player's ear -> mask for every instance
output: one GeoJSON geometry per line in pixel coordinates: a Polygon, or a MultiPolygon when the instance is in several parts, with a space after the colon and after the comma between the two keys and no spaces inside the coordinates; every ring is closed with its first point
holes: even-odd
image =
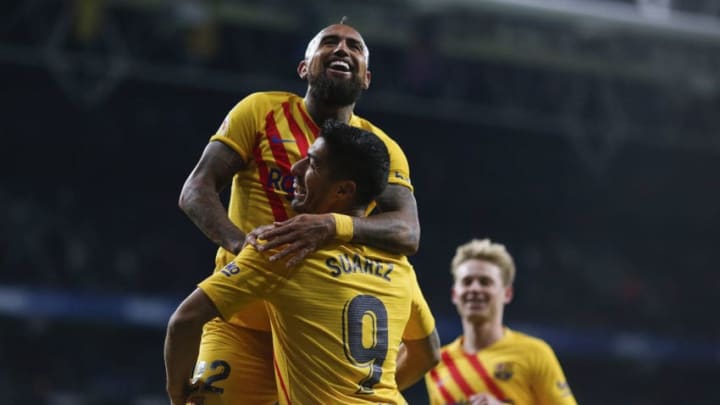
{"type": "Polygon", "coordinates": [[[369,88],[371,81],[371,72],[368,70],[367,69],[363,83],[363,89],[366,90],[369,88]]]}
{"type": "Polygon", "coordinates": [[[350,180],[344,180],[337,183],[336,194],[341,199],[350,201],[354,200],[357,190],[357,186],[355,182],[350,180]]]}
{"type": "Polygon", "coordinates": [[[511,302],[514,296],[514,289],[512,285],[505,287],[504,298],[504,303],[507,304],[511,302]]]}
{"type": "Polygon", "coordinates": [[[297,69],[297,72],[300,78],[304,80],[307,78],[308,71],[307,64],[306,60],[304,59],[299,62],[297,69]]]}
{"type": "Polygon", "coordinates": [[[456,293],[454,285],[452,288],[451,286],[451,300],[453,304],[456,304],[458,299],[457,293],[456,293]]]}

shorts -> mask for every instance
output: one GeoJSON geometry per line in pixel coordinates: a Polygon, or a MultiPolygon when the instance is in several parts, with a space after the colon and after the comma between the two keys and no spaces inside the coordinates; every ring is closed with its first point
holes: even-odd
{"type": "Polygon", "coordinates": [[[251,329],[216,318],[205,325],[200,346],[198,358],[193,375],[193,382],[200,382],[200,390],[190,396],[193,398],[202,397],[197,403],[204,405],[272,405],[277,403],[278,397],[273,366],[272,332],[251,329]]]}

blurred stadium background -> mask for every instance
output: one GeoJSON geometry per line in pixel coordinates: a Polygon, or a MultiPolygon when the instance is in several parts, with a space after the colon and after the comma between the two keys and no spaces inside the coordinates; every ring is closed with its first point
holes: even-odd
{"type": "MultiPolygon", "coordinates": [[[[210,136],[234,103],[251,91],[277,89],[305,92],[294,71],[308,41],[319,29],[344,15],[363,33],[371,50],[372,89],[359,101],[357,112],[375,122],[401,143],[410,160],[423,231],[420,252],[412,258],[446,344],[461,330],[449,298],[449,261],[456,245],[484,235],[507,244],[519,264],[516,300],[506,309],[509,326],[544,338],[554,346],[580,404],[720,404],[720,323],[718,319],[720,203],[720,2],[714,0],[367,0],[363,1],[237,0],[29,0],[0,2],[0,76],[3,88],[0,206],[0,389],[5,403],[67,405],[122,404],[145,405],[165,404],[162,347],[166,319],[179,301],[211,270],[214,248],[175,206],[180,187],[210,136]]],[[[426,402],[421,383],[407,394],[411,405],[426,402]]]]}

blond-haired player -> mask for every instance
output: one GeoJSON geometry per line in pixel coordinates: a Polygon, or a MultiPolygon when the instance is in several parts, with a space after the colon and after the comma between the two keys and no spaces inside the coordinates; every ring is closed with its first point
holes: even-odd
{"type": "MultiPolygon", "coordinates": [[[[195,360],[203,324],[218,315],[227,320],[257,299],[264,299],[269,303],[274,344],[273,360],[280,404],[406,404],[400,391],[418,380],[437,362],[440,346],[432,316],[419,288],[413,269],[404,257],[362,245],[345,242],[336,242],[309,255],[298,268],[289,268],[281,261],[269,262],[269,254],[249,245],[229,264],[204,281],[178,308],[170,320],[165,347],[168,392],[174,405],[184,404],[187,399],[189,372],[195,360]]],[[[328,125],[309,149],[308,156],[293,165],[296,190],[292,204],[295,211],[314,213],[339,213],[350,218],[362,217],[368,205],[384,188],[387,182],[388,154],[383,142],[369,132],[342,124],[328,125]]],[[[192,394],[190,400],[207,405],[222,394],[210,392],[192,394]]]]}
{"type": "Polygon", "coordinates": [[[458,247],[451,266],[454,281],[451,296],[462,322],[463,335],[441,349],[441,362],[426,375],[425,379],[431,404],[461,404],[484,405],[512,404],[519,405],[572,405],[576,404],[558,360],[550,346],[542,340],[510,329],[503,325],[504,306],[511,301],[516,270],[514,261],[504,246],[486,239],[480,240],[475,239],[458,247]]]}

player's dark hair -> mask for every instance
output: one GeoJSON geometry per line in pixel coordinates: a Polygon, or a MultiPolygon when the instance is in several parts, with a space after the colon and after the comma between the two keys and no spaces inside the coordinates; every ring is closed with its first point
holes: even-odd
{"type": "Polygon", "coordinates": [[[389,155],[385,144],[373,133],[332,120],[328,120],[323,124],[322,133],[327,150],[328,166],[334,179],[343,180],[351,180],[356,183],[356,205],[366,205],[382,193],[387,184],[389,168],[389,155]]]}

